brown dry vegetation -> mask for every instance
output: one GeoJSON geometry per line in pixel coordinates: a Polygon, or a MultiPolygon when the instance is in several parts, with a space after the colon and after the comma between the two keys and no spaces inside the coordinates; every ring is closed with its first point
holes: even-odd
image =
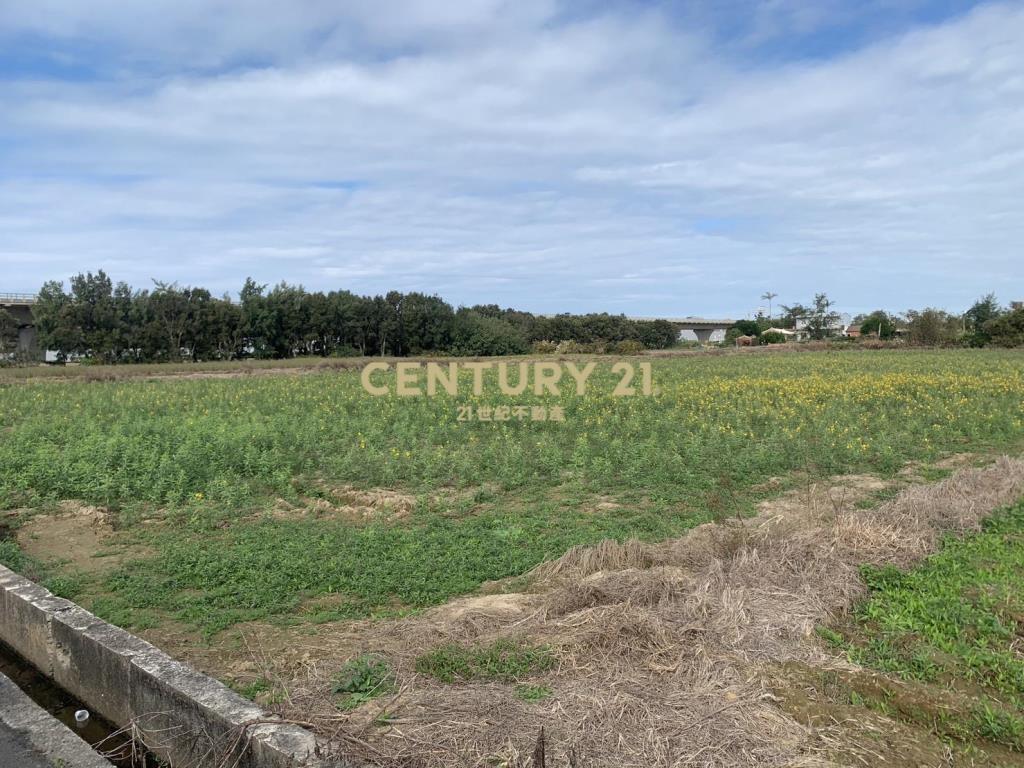
{"type": "Polygon", "coordinates": [[[858,713],[828,697],[825,682],[836,669],[862,686],[861,671],[822,648],[813,629],[840,616],[865,592],[858,570],[861,563],[910,565],[934,550],[943,533],[974,531],[985,514],[1024,495],[1024,461],[1005,458],[984,469],[965,469],[938,483],[906,488],[896,498],[874,509],[856,509],[852,503],[880,486],[875,478],[850,477],[810,486],[763,505],[754,519],[702,526],[677,540],[656,544],[606,542],[596,547],[575,549],[535,570],[530,593],[473,596],[403,620],[351,622],[340,636],[326,631],[311,639],[300,658],[267,651],[274,638],[254,627],[245,635],[254,670],[275,684],[281,714],[311,722],[376,765],[462,766],[527,764],[539,727],[546,728],[549,765],[633,766],[891,765],[1020,764],[1020,758],[987,748],[963,763],[929,730],[862,709],[858,713]],[[552,697],[532,702],[517,699],[512,686],[496,683],[443,684],[414,672],[415,657],[445,642],[482,643],[508,637],[552,647],[558,667],[537,679],[552,689],[552,697]],[[342,715],[336,708],[330,680],[349,657],[367,651],[383,654],[395,668],[400,691],[342,715]]]}

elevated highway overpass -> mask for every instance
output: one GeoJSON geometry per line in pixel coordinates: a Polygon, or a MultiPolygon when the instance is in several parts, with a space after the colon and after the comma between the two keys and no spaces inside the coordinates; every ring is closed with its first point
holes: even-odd
{"type": "Polygon", "coordinates": [[[644,321],[663,320],[671,323],[679,329],[679,339],[684,340],[695,340],[702,343],[724,340],[725,332],[736,322],[731,319],[713,319],[693,317],[632,317],[633,320],[644,321]]]}

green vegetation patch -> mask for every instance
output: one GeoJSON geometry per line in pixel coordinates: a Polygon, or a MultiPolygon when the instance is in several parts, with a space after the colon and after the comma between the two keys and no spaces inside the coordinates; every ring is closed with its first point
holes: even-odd
{"type": "Polygon", "coordinates": [[[541,701],[551,697],[553,694],[551,687],[546,685],[532,685],[525,684],[516,686],[515,694],[520,700],[531,702],[541,701]]]}
{"type": "MultiPolygon", "coordinates": [[[[695,524],[687,515],[616,510],[601,514],[561,513],[548,504],[505,512],[495,510],[459,519],[429,512],[397,526],[381,523],[362,525],[340,521],[262,519],[211,531],[188,526],[152,535],[152,546],[160,552],[154,557],[128,563],[111,573],[103,586],[104,594],[92,603],[93,610],[107,620],[132,628],[146,625],[155,614],[168,612],[175,618],[203,629],[209,635],[238,622],[300,612],[305,599],[325,595],[339,596],[326,618],[337,619],[370,616],[382,611],[430,606],[476,589],[483,582],[519,575],[546,559],[557,557],[574,544],[639,535],[649,539],[663,538],[695,524]]],[[[323,621],[322,610],[310,618],[323,621]]]]}
{"type": "MultiPolygon", "coordinates": [[[[941,550],[911,570],[866,567],[862,570],[871,595],[857,610],[852,624],[838,630],[823,628],[818,633],[830,643],[844,650],[853,662],[905,679],[931,684],[938,690],[967,693],[975,699],[969,710],[932,718],[934,729],[962,739],[981,738],[1024,752],[1024,720],[1019,713],[1024,706],[1024,658],[1019,651],[1024,631],[1024,500],[987,518],[978,534],[946,539],[941,550]]],[[[885,701],[875,704],[884,711],[885,701]]]]}
{"type": "MultiPolygon", "coordinates": [[[[536,646],[511,640],[500,640],[491,644],[467,647],[452,643],[441,646],[416,659],[416,672],[433,677],[446,683],[481,681],[513,682],[550,669],[556,661],[547,646],[536,646]]],[[[550,693],[549,689],[535,686],[528,689],[524,688],[522,697],[535,699],[542,698],[550,693]]]]}
{"type": "Polygon", "coordinates": [[[144,542],[147,556],[88,584],[82,600],[109,621],[138,629],[172,617],[211,634],[236,622],[258,619],[324,621],[425,607],[476,590],[484,582],[523,574],[543,560],[604,538],[656,540],[677,536],[698,523],[748,513],[766,478],[819,477],[850,472],[889,474],[911,461],[931,461],[952,451],[1014,450],[1024,436],[1024,366],[1019,352],[962,350],[759,356],[737,355],[653,360],[654,395],[618,398],[610,394],[619,379],[602,360],[583,397],[565,385],[558,396],[527,394],[509,399],[490,378],[481,396],[371,397],[360,386],[358,370],[325,371],[301,376],[247,376],[231,379],[25,382],[0,386],[0,508],[42,509],[68,499],[104,506],[119,537],[144,542]],[[459,422],[458,405],[561,405],[565,422],[459,422]],[[385,507],[345,515],[339,489],[399,493],[417,501],[395,516],[385,507]],[[296,512],[291,518],[266,513],[283,509],[296,512]]]}
{"type": "Polygon", "coordinates": [[[347,662],[336,675],[333,689],[334,693],[343,695],[338,707],[344,710],[353,709],[374,698],[394,692],[395,688],[395,679],[391,666],[383,657],[373,654],[361,654],[347,662]]]}

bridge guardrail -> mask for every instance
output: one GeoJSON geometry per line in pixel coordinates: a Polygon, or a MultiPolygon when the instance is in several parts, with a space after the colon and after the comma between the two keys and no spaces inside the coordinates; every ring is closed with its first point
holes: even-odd
{"type": "Polygon", "coordinates": [[[0,304],[35,304],[38,298],[36,294],[22,293],[8,293],[0,292],[0,304]]]}

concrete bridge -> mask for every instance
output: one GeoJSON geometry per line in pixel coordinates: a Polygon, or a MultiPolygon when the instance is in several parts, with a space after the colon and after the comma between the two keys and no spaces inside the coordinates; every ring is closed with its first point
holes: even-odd
{"type": "Polygon", "coordinates": [[[18,343],[17,348],[19,352],[35,352],[37,348],[37,337],[35,323],[31,307],[36,303],[38,297],[34,294],[12,293],[0,293],[0,310],[4,310],[13,316],[18,328],[18,343]]]}
{"type": "Polygon", "coordinates": [[[663,320],[671,323],[678,328],[680,340],[697,341],[703,343],[724,340],[726,331],[736,322],[730,319],[712,319],[692,317],[677,318],[669,317],[634,317],[629,319],[642,321],[663,320]]]}

